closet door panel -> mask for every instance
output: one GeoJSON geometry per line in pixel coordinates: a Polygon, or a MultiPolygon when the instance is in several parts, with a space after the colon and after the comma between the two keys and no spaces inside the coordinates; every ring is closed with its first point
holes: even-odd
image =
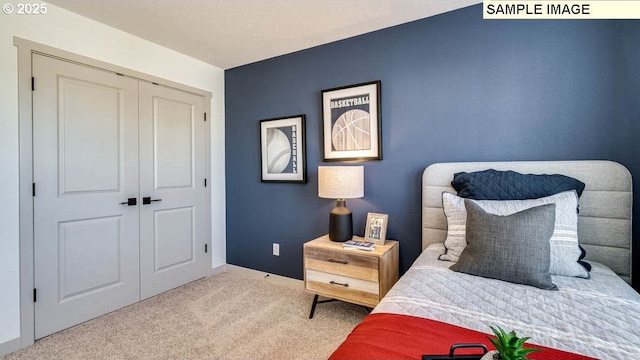
{"type": "Polygon", "coordinates": [[[204,97],[171,88],[141,82],[140,87],[140,196],[150,198],[140,209],[141,285],[142,298],[146,298],[205,276],[205,195],[204,180],[205,168],[204,97]]]}
{"type": "Polygon", "coordinates": [[[35,305],[35,336],[39,338],[130,304],[139,300],[139,207],[120,204],[138,196],[138,81],[80,65],[33,54],[33,74],[37,88],[33,92],[33,160],[35,189],[34,204],[34,240],[35,286],[37,290],[37,301],[35,305]]]}

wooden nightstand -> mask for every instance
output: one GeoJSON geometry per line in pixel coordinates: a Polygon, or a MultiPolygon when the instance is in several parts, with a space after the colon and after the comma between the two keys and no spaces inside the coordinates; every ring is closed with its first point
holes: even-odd
{"type": "MultiPolygon", "coordinates": [[[[388,292],[398,279],[399,275],[399,245],[397,241],[387,240],[384,245],[376,244],[375,250],[369,251],[343,248],[343,243],[331,241],[327,234],[304,244],[304,272],[305,290],[315,294],[309,319],[313,317],[316,305],[326,301],[318,301],[318,295],[373,308],[377,305],[382,297],[388,292]]],[[[353,237],[357,240],[362,240],[361,238],[353,237]]]]}

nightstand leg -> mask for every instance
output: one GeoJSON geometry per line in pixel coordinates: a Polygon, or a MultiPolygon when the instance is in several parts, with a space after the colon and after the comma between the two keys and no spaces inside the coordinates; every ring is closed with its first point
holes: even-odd
{"type": "Polygon", "coordinates": [[[313,318],[317,303],[318,304],[330,302],[339,301],[335,299],[328,299],[319,301],[319,295],[315,295],[314,298],[312,305],[311,311],[309,316],[309,320],[313,318]]]}
{"type": "Polygon", "coordinates": [[[315,309],[318,302],[319,295],[316,294],[314,297],[314,298],[311,309],[309,317],[309,319],[312,319],[314,315],[315,309]]]}

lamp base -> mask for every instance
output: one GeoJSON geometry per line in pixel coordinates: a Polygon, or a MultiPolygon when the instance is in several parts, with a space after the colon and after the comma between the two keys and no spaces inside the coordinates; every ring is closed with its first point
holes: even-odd
{"type": "Polygon", "coordinates": [[[343,199],[338,199],[335,208],[330,211],[329,236],[330,240],[337,242],[344,242],[353,238],[353,232],[352,213],[346,206],[346,201],[343,199]]]}

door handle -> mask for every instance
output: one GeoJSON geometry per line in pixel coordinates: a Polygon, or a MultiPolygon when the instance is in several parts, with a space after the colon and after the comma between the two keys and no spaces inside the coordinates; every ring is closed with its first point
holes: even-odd
{"type": "Polygon", "coordinates": [[[161,199],[151,199],[151,197],[143,197],[143,205],[148,205],[152,203],[150,202],[158,202],[163,200],[161,199]]]}
{"type": "Polygon", "coordinates": [[[119,204],[124,205],[133,206],[137,205],[137,198],[133,197],[134,198],[128,198],[126,202],[122,202],[119,204]]]}

